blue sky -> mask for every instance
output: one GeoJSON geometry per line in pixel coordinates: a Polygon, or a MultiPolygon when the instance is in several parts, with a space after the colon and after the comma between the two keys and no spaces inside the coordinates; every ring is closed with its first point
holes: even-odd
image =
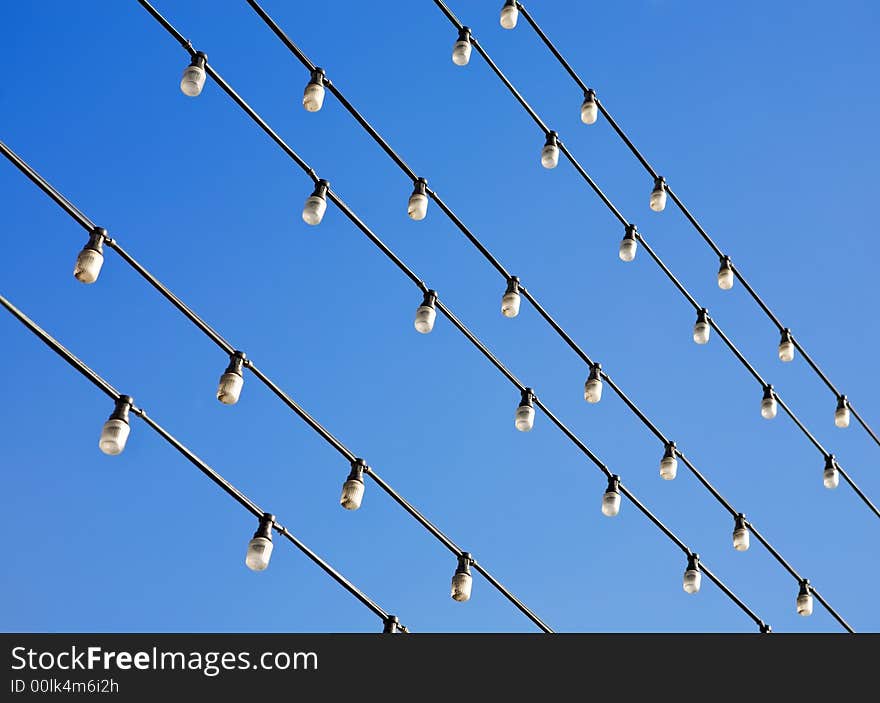
{"type": "MultiPolygon", "coordinates": [[[[706,580],[697,597],[681,591],[682,553],[627,503],[613,521],[599,513],[605,479],[540,413],[531,434],[513,429],[517,392],[441,317],[428,337],[412,330],[419,292],[332,206],[318,229],[299,218],[311,183],[210,80],[199,99],[186,98],[178,89],[186,54],[134,1],[5,5],[0,92],[4,140],[286,389],[298,401],[559,631],[755,631],[751,621],[706,580]]],[[[267,1],[265,7],[514,274],[520,277],[573,336],[858,630],[876,630],[877,521],[848,489],[824,490],[821,458],[787,418],[761,419],[760,389],[716,338],[701,348],[691,342],[693,312],[643,252],[628,266],[616,257],[622,230],[564,160],[554,172],[540,167],[541,135],[476,53],[466,69],[449,61],[455,31],[431,2],[336,3],[332,14],[318,4],[267,1]]],[[[874,357],[877,241],[871,236],[878,143],[875,136],[877,55],[871,50],[879,10],[869,2],[728,5],[692,2],[570,3],[553,0],[533,7],[538,19],[632,137],[866,418],[880,424],[874,357]]],[[[6,548],[0,628],[45,631],[378,631],[382,623],[291,547],[278,542],[269,571],[252,574],[242,561],[256,522],[137,420],[124,455],[104,457],[96,440],[112,404],[7,315],[0,326],[8,366],[0,422],[4,444],[0,520],[6,548]]],[[[236,407],[221,406],[213,397],[226,357],[110,252],[98,284],[83,287],[70,274],[86,233],[5,161],[0,170],[0,219],[10,257],[1,291],[378,601],[416,631],[534,631],[530,623],[478,576],[466,605],[448,598],[455,558],[370,483],[361,511],[342,511],[337,497],[349,465],[251,377],[236,407]]],[[[526,304],[514,321],[499,315],[504,283],[433,205],[422,223],[405,216],[411,185],[330,95],[316,115],[300,107],[307,74],[243,1],[157,3],[223,75],[502,359],[743,599],[779,632],[840,630],[819,605],[809,620],[795,615],[796,584],[758,544],[741,554],[730,547],[731,519],[682,467],[674,483],[659,480],[661,446],[610,392],[594,407],[581,398],[587,370],[526,304]]],[[[579,123],[580,94],[523,22],[511,33],[497,25],[500,2],[466,3],[451,4],[526,97],[746,354],[873,498],[880,500],[879,449],[858,427],[834,428],[834,400],[801,359],[783,366],[776,358],[777,335],[739,285],[725,293],[715,286],[717,260],[672,205],[661,215],[648,210],[649,179],[602,119],[590,128],[579,123]]]]}

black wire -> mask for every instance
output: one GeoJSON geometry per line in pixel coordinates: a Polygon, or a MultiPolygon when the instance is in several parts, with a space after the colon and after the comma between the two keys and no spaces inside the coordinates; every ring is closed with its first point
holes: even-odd
{"type": "MultiPolygon", "coordinates": [[[[566,60],[555,45],[534,19],[522,3],[517,2],[517,7],[527,22],[578,86],[586,93],[590,89],[566,60]]],[[[599,110],[617,134],[653,179],[657,179],[659,175],[614,119],[600,100],[596,96],[595,101],[599,110]]],[[[669,196],[696,231],[717,256],[724,257],[724,253],[685,205],[671,187],[667,183],[666,190],[669,196]]],[[[780,332],[786,328],[769,306],[753,288],[736,265],[731,262],[730,266],[734,274],[750,296],[780,332]]],[[[811,368],[837,398],[843,395],[792,334],[792,342],[811,368]]],[[[858,421],[876,444],[880,447],[880,438],[863,418],[857,417],[858,421]]],[[[447,9],[441,8],[454,24],[461,25],[447,9]]]]}
{"type": "MultiPolygon", "coordinates": [[[[701,306],[649,245],[641,232],[636,231],[635,236],[643,245],[648,253],[678,290],[696,310],[700,310],[701,306]]],[[[600,197],[609,209],[622,224],[628,222],[599,188],[560,140],[559,147],[579,173],[600,197]]],[[[729,349],[762,386],[766,385],[754,368],[723,332],[711,317],[709,322],[722,338],[729,349]]],[[[479,52],[510,91],[531,115],[534,111],[525,102],[510,81],[491,60],[486,52],[480,47],[479,52]]],[[[813,436],[789,408],[785,405],[787,413],[810,441],[827,457],[827,454],[813,436]]],[[[856,494],[876,516],[880,518],[880,512],[867,497],[851,480],[847,480],[856,494]]],[[[433,0],[454,26],[461,28],[460,22],[442,0],[433,0]]],[[[777,393],[777,399],[782,403],[777,393]]],[[[540,118],[536,117],[541,125],[540,118]]]]}
{"type": "MultiPolygon", "coordinates": [[[[350,103],[335,86],[330,89],[345,108],[401,169],[405,174],[414,179],[415,173],[404,160],[354,106],[350,103]]],[[[429,188],[425,191],[438,205],[444,213],[500,274],[508,281],[511,277],[504,266],[480,241],[436,193],[429,188]]],[[[579,357],[591,367],[594,363],[587,355],[537,300],[525,286],[520,285],[519,290],[522,296],[528,300],[541,316],[579,357]]],[[[315,65],[255,0],[246,0],[282,42],[309,71],[314,70],[315,65]]],[[[627,406],[665,446],[671,442],[622,390],[606,372],[602,371],[601,376],[627,406]]],[[[736,517],[739,513],[708,480],[677,446],[674,451],[698,480],[710,493],[732,516],[736,517]]],[[[604,201],[617,213],[614,207],[570,154],[569,157],[604,201]]],[[[658,258],[659,263],[675,283],[680,286],[677,280],[658,258]]],[[[767,542],[761,541],[772,553],[778,555],[767,542]]],[[[325,84],[330,85],[325,73],[325,84]]],[[[653,250],[645,244],[651,255],[653,250]]],[[[619,220],[626,222],[620,215],[619,220]]],[[[572,435],[573,440],[580,441],[572,435]]]]}
{"type": "MultiPolygon", "coordinates": [[[[254,516],[260,518],[266,512],[165,429],[158,422],[151,418],[142,407],[132,406],[130,412],[140,418],[206,476],[254,516]]],[[[64,360],[114,400],[118,400],[121,394],[111,385],[0,294],[0,304],[36,336],[64,360]]],[[[276,522],[273,527],[277,532],[285,537],[325,572],[375,614],[384,620],[388,618],[388,613],[379,606],[291,533],[287,528],[276,522]]]]}
{"type": "MultiPolygon", "coordinates": [[[[328,190],[328,196],[364,234],[424,292],[428,290],[427,286],[393,253],[341,199],[338,195],[328,190]]],[[[522,384],[443,303],[438,300],[436,306],[477,349],[482,352],[505,377],[521,391],[525,388],[522,384]]],[[[604,467],[599,459],[581,442],[536,398],[535,402],[565,433],[571,439],[608,475],[609,471],[604,467]]],[[[630,494],[630,497],[651,520],[681,547],[683,543],[630,494]]],[[[285,143],[282,148],[304,170],[315,179],[315,172],[285,143]]],[[[278,144],[280,139],[248,105],[246,111],[278,144]]],[[[221,86],[229,94],[234,97],[235,102],[243,107],[247,104],[227,86],[221,86]]],[[[751,617],[763,627],[763,621],[753,613],[747,610],[751,617]]],[[[206,67],[206,71],[213,77],[217,76],[216,71],[210,70],[206,67]]],[[[743,608],[742,602],[734,597],[735,602],[743,608]]],[[[145,0],[138,0],[141,5],[148,4],[145,0]]],[[[725,588],[725,592],[732,596],[725,588]]]]}

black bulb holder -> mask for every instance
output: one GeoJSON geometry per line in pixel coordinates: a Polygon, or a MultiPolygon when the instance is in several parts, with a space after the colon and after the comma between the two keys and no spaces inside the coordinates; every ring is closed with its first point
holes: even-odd
{"type": "Polygon", "coordinates": [[[127,424],[129,424],[129,412],[133,404],[133,397],[126,395],[121,395],[115,402],[115,408],[107,420],[121,420],[127,424]]]}
{"type": "Polygon", "coordinates": [[[271,541],[272,539],[272,529],[275,522],[275,515],[268,513],[264,513],[260,519],[258,528],[254,534],[254,538],[258,538],[260,537],[265,538],[271,541]]]}
{"type": "Polygon", "coordinates": [[[470,566],[473,560],[472,556],[469,552],[465,552],[458,556],[458,564],[454,574],[464,574],[471,575],[470,566]]]}

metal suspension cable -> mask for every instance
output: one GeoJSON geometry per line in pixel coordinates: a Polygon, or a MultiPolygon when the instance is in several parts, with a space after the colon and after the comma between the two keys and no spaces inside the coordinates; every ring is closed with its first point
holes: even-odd
{"type": "MultiPolygon", "coordinates": [[[[397,257],[382,241],[351,209],[328,185],[327,196],[371,242],[424,292],[429,290],[422,280],[397,257]]],[[[462,323],[442,301],[437,297],[435,305],[472,344],[521,392],[529,391],[483,343],[462,323]]],[[[560,430],[607,476],[611,476],[610,470],[533,394],[533,400],[560,430]]],[[[621,491],[668,537],[689,557],[696,555],[662,523],[654,516],[626,489],[621,486],[621,491]]],[[[721,582],[707,572],[707,576],[757,623],[762,631],[769,631],[769,626],[756,614],[731,593],[721,582]]],[[[236,103],[243,107],[244,100],[230,88],[214,69],[210,68],[206,62],[205,70],[236,103]]],[[[306,164],[300,156],[292,160],[314,178],[315,171],[306,164]]],[[[245,111],[267,132],[267,127],[262,119],[257,119],[256,113],[249,107],[245,111]]],[[[288,154],[294,150],[286,145],[282,149],[288,154]]],[[[149,6],[148,0],[137,0],[143,6],[149,6]]],[[[152,8],[150,14],[156,16],[157,12],[152,8]]],[[[180,36],[175,30],[171,35],[180,36]]],[[[167,19],[160,24],[167,25],[167,19]]]]}
{"type": "MultiPolygon", "coordinates": [[[[139,417],[177,451],[246,510],[256,517],[261,518],[266,512],[248,497],[173,436],[155,420],[149,416],[144,408],[132,404],[129,411],[139,417]]],[[[123,396],[115,388],[4,297],[0,294],[0,304],[14,317],[51,349],[113,400],[117,401],[123,396]]],[[[289,541],[334,580],[365,606],[386,623],[393,617],[296,537],[292,532],[277,521],[273,521],[272,528],[289,541]]]]}
{"type": "MultiPolygon", "coordinates": [[[[685,455],[624,392],[613,380],[605,369],[599,372],[614,392],[656,438],[666,446],[672,445],[676,454],[707,491],[735,518],[740,514],[707,479],[685,455]]],[[[405,161],[345,96],[325,73],[323,77],[324,84],[352,116],[411,180],[416,181],[418,177],[405,161]]],[[[426,188],[426,193],[433,199],[447,216],[497,271],[508,281],[510,276],[503,264],[491,253],[457,216],[451,208],[432,190],[426,188]]],[[[525,286],[520,283],[518,292],[532,304],[540,315],[574,352],[591,368],[595,363],[558,323],[525,286]]],[[[311,60],[255,0],[246,1],[273,32],[307,70],[312,71],[317,67],[311,60]]],[[[779,553],[766,540],[760,539],[761,543],[792,575],[799,583],[805,579],[791,569],[779,553]]],[[[829,608],[830,613],[846,628],[850,628],[835,610],[829,608]]]]}
{"type": "MultiPolygon", "coordinates": [[[[469,38],[470,42],[518,101],[547,134],[547,129],[506,76],[494,62],[472,33],[469,38]]],[[[698,311],[704,309],[677,278],[647,242],[642,232],[635,230],[634,235],[643,245],[650,256],[685,299],[698,311]]],[[[615,217],[623,224],[631,226],[628,222],[587,173],[560,139],[558,139],[558,147],[588,184],[600,197],[615,217]]],[[[707,320],[723,339],[727,347],[761,385],[765,389],[768,385],[740,351],[735,347],[716,322],[707,313],[707,320]]],[[[778,393],[774,390],[774,396],[806,437],[823,455],[826,460],[833,459],[834,455],[826,451],[789,407],[782,400],[778,393]]],[[[855,493],[875,516],[880,518],[880,510],[854,482],[850,476],[837,464],[840,472],[855,493]]],[[[457,29],[461,30],[464,26],[442,0],[432,0],[457,29]]]]}
{"type": "MultiPolygon", "coordinates": [[[[219,347],[229,354],[233,353],[234,347],[210,327],[206,322],[183,303],[163,284],[116,242],[108,237],[104,240],[126,262],[177,308],[219,347]]],[[[264,385],[329,444],[350,462],[356,462],[356,455],[314,418],[290,396],[284,391],[248,357],[243,363],[264,385]]],[[[394,500],[403,507],[424,527],[457,556],[462,556],[465,552],[405,500],[368,465],[365,472],[394,500]]],[[[0,151],[16,165],[58,203],[67,202],[59,192],[41,177],[6,145],[0,142],[0,151]]],[[[487,576],[487,580],[541,629],[546,632],[553,631],[515,596],[491,575],[487,575],[481,567],[480,572],[487,576]]],[[[74,218],[86,229],[94,231],[94,226],[89,226],[87,218],[74,218]]]]}
{"type": "MultiPolygon", "coordinates": [[[[651,177],[656,180],[659,176],[657,172],[651,165],[612,116],[606,106],[596,95],[596,91],[588,87],[522,3],[516,1],[516,6],[533,30],[584,94],[592,93],[597,107],[613,129],[651,177]]],[[[748,294],[761,309],[780,333],[789,329],[780,321],[767,304],[749,283],[739,267],[735,265],[730,257],[724,253],[698,221],[671,187],[666,184],[666,192],[685,217],[705,242],[720,259],[727,256],[731,270],[748,294]]],[[[854,408],[850,399],[842,394],[794,335],[790,332],[792,341],[797,349],[814,372],[835,396],[838,400],[844,396],[852,414],[876,444],[880,447],[880,438],[864,418],[854,408]]]]}

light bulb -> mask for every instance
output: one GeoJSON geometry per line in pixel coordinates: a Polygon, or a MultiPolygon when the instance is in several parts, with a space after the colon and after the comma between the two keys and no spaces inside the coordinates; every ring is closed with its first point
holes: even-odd
{"type": "Polygon", "coordinates": [[[521,395],[521,402],[516,411],[515,416],[515,425],[516,429],[522,432],[532,431],[534,424],[535,413],[533,405],[533,394],[531,388],[526,388],[521,395]]]}
{"type": "Polygon", "coordinates": [[[427,216],[428,200],[426,189],[427,184],[425,179],[419,178],[414,185],[414,189],[409,199],[407,211],[408,216],[415,221],[423,220],[427,216]]]}
{"type": "Polygon", "coordinates": [[[116,401],[114,409],[109,418],[103,425],[98,446],[102,452],[108,455],[118,455],[124,450],[130,433],[129,413],[133,400],[130,396],[122,395],[116,401]]]}
{"type": "Polygon", "coordinates": [[[781,334],[781,339],[778,348],[778,357],[781,362],[790,362],[794,359],[795,353],[795,346],[790,333],[790,330],[784,329],[781,334]]]}
{"type": "Polygon", "coordinates": [[[184,70],[180,85],[181,91],[186,95],[192,97],[196,97],[202,92],[206,79],[206,73],[205,68],[207,57],[203,52],[198,52],[193,56],[191,64],[184,70]]]}
{"type": "Polygon", "coordinates": [[[315,68],[311,73],[310,79],[304,90],[302,104],[306,111],[313,112],[321,111],[325,95],[324,81],[325,73],[323,69],[319,68],[315,68]]]}
{"type": "Polygon", "coordinates": [[[777,401],[771,385],[768,385],[765,389],[761,404],[761,414],[763,418],[769,420],[775,418],[777,413],[777,401]]]}
{"type": "Polygon", "coordinates": [[[688,557],[688,565],[683,577],[683,588],[686,593],[691,594],[695,594],[699,592],[701,584],[701,573],[699,569],[698,555],[692,555],[688,557]]]}
{"type": "Polygon", "coordinates": [[[750,534],[745,525],[745,517],[740,513],[736,518],[735,523],[735,528],[733,532],[733,548],[737,551],[748,551],[750,544],[750,534]]]}
{"type": "Polygon", "coordinates": [[[637,225],[627,225],[625,235],[621,242],[619,249],[619,258],[625,262],[629,262],[633,261],[636,255],[638,243],[636,237],[637,225]]]}
{"type": "Polygon", "coordinates": [[[731,263],[729,257],[723,255],[717,277],[718,287],[723,290],[729,290],[733,287],[735,278],[731,263]]]}
{"type": "Polygon", "coordinates": [[[665,448],[663,456],[660,463],[660,475],[663,480],[672,480],[676,479],[678,463],[675,451],[675,442],[670,442],[665,448]]]}
{"type": "Polygon", "coordinates": [[[218,385],[216,396],[221,403],[227,405],[233,405],[237,403],[240,397],[244,382],[242,370],[244,365],[246,356],[243,352],[236,351],[230,357],[230,362],[226,370],[221,376],[218,385]]]}
{"type": "Polygon", "coordinates": [[[507,0],[502,8],[500,16],[500,23],[503,28],[508,29],[514,29],[517,23],[518,15],[518,10],[515,0],[507,0]]]}
{"type": "Polygon", "coordinates": [[[363,459],[357,458],[351,465],[351,470],[346,481],[344,482],[340,501],[341,506],[347,510],[356,510],[361,506],[365,490],[363,475],[366,465],[363,459]]]}
{"type": "Polygon", "coordinates": [[[464,66],[468,64],[470,59],[472,48],[470,38],[470,31],[468,27],[462,27],[459,31],[458,39],[453,46],[452,59],[453,63],[459,66],[464,66]]]}
{"type": "Polygon", "coordinates": [[[693,341],[697,344],[702,345],[708,343],[710,337],[711,327],[708,320],[708,311],[704,308],[698,312],[698,316],[693,331],[693,341]]]}
{"type": "Polygon", "coordinates": [[[326,211],[327,206],[326,195],[329,185],[328,181],[322,179],[318,181],[312,194],[306,199],[302,213],[302,219],[308,224],[314,226],[320,224],[326,211]]]}
{"type": "Polygon", "coordinates": [[[619,476],[615,475],[609,478],[608,485],[606,491],[603,495],[601,510],[604,515],[609,517],[613,517],[618,515],[620,509],[621,499],[619,488],[619,476]]]}
{"type": "Polygon", "coordinates": [[[657,177],[655,180],[653,189],[650,196],[650,209],[656,212],[660,212],[664,210],[666,206],[667,197],[666,186],[663,177],[657,177]]]}
{"type": "Polygon", "coordinates": [[[582,103],[580,113],[581,121],[585,124],[593,124],[597,121],[598,113],[598,107],[595,98],[595,94],[592,90],[588,90],[582,103]]]}
{"type": "Polygon", "coordinates": [[[799,592],[796,603],[798,615],[806,617],[811,615],[813,611],[813,598],[808,580],[801,581],[799,592]]]}
{"type": "Polygon", "coordinates": [[[258,528],[253,537],[248,544],[245,562],[248,568],[254,571],[260,571],[264,570],[268,567],[273,549],[272,534],[271,534],[275,519],[274,515],[264,513],[260,520],[258,528]]]}
{"type": "Polygon", "coordinates": [[[79,253],[74,267],[73,274],[76,279],[85,284],[90,284],[96,281],[100,273],[104,261],[103,252],[103,242],[107,235],[107,230],[103,228],[96,228],[90,234],[89,241],[79,253]]]}
{"type": "Polygon", "coordinates": [[[415,317],[414,326],[417,331],[422,334],[427,334],[432,331],[436,317],[436,310],[435,306],[436,300],[436,291],[430,290],[424,294],[422,303],[417,309],[415,317]]]}
{"type": "Polygon", "coordinates": [[[506,290],[502,298],[501,309],[502,315],[509,318],[516,317],[519,313],[521,302],[521,298],[519,292],[519,278],[514,276],[509,279],[506,290]]]}
{"type": "Polygon", "coordinates": [[[836,427],[841,428],[845,428],[849,426],[850,422],[850,415],[851,415],[846,396],[841,396],[838,401],[834,419],[836,427]]]}
{"type": "Polygon", "coordinates": [[[461,602],[465,602],[469,600],[471,596],[473,580],[470,571],[470,566],[472,559],[471,554],[464,552],[458,559],[458,564],[451,583],[451,597],[456,601],[461,602]]]}
{"type": "Polygon", "coordinates": [[[584,388],[584,400],[589,403],[598,403],[601,399],[603,387],[603,383],[601,377],[601,364],[596,363],[591,366],[590,372],[584,388]]]}
{"type": "Polygon", "coordinates": [[[826,489],[832,490],[837,488],[839,484],[839,474],[834,457],[834,455],[830,455],[826,458],[826,462],[823,474],[823,483],[826,489]]]}
{"type": "Polygon", "coordinates": [[[544,168],[549,169],[557,168],[559,157],[559,150],[557,142],[557,133],[551,130],[548,135],[544,146],[541,153],[541,163],[544,168]]]}

